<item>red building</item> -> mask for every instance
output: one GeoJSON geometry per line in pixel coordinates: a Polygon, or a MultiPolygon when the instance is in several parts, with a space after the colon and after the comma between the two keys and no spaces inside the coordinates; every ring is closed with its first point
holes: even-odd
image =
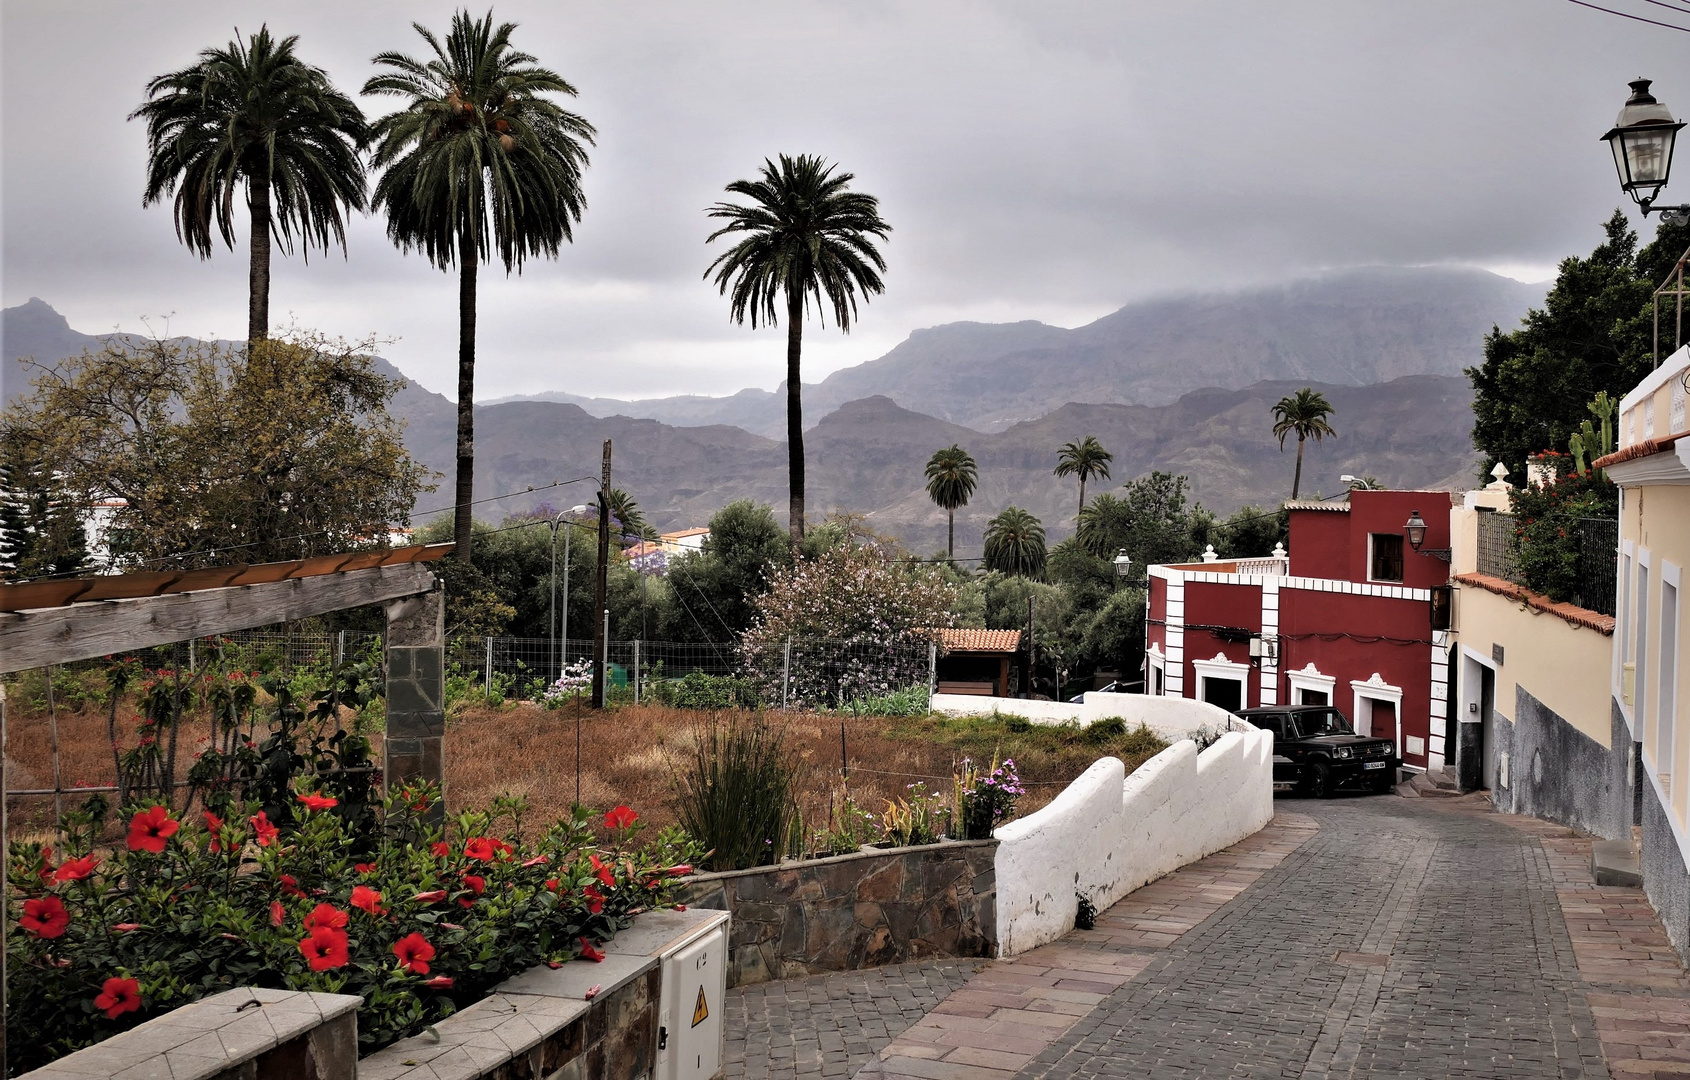
{"type": "Polygon", "coordinates": [[[1151,566],[1149,573],[1146,692],[1207,700],[1227,710],[1281,704],[1332,704],[1345,713],[1360,732],[1393,738],[1405,765],[1423,769],[1443,766],[1449,671],[1446,634],[1431,630],[1433,589],[1448,582],[1449,563],[1425,552],[1450,548],[1448,492],[1354,490],[1336,500],[1289,502],[1290,549],[1263,558],[1151,566]],[[1404,527],[1416,511],[1427,526],[1419,552],[1408,542],[1404,527]]]}

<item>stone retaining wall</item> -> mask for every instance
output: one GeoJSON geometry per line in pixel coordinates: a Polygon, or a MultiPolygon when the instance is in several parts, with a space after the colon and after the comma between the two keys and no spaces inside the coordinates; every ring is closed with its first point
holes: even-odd
{"type": "Polygon", "coordinates": [[[688,882],[680,898],[690,906],[731,911],[728,986],[735,986],[832,971],[854,970],[937,956],[993,956],[997,950],[995,839],[865,851],[748,870],[699,875],[688,882]]]}

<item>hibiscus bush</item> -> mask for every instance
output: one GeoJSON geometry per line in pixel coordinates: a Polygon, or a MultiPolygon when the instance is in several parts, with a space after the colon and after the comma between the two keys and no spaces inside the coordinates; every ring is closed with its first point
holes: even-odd
{"type": "Polygon", "coordinates": [[[1532,459],[1543,471],[1544,482],[1517,487],[1510,496],[1516,531],[1511,544],[1522,584],[1557,601],[1568,601],[1595,608],[1602,601],[1584,593],[1611,588],[1611,570],[1595,572],[1596,563],[1612,565],[1613,556],[1611,527],[1596,543],[1587,539],[1587,529],[1593,522],[1617,519],[1618,501],[1617,488],[1600,469],[1579,469],[1571,456],[1548,450],[1532,459]]]}
{"type": "Polygon", "coordinates": [[[23,1072],[192,1001],[239,985],[361,995],[358,1037],[364,1054],[424,1028],[485,995],[492,986],[537,964],[603,959],[600,947],[640,911],[667,902],[676,879],[689,873],[698,848],[675,829],[644,842],[638,814],[624,806],[600,816],[581,808],[531,841],[523,839],[524,802],[499,798],[488,810],[462,812],[441,824],[436,790],[411,786],[382,799],[374,847],[336,812],[336,798],[314,791],[295,793],[295,828],[282,833],[257,803],[179,818],[163,805],[139,805],[124,811],[125,840],[106,849],[94,846],[104,827],[98,804],[65,817],[62,850],[36,843],[14,843],[8,856],[8,1040],[11,1069],[23,1072]]]}

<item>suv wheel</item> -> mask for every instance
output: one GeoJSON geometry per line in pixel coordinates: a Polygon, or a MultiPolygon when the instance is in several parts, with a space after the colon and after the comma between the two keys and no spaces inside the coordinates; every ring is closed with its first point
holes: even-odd
{"type": "Polygon", "coordinates": [[[1303,782],[1303,793],[1308,797],[1325,799],[1331,796],[1332,790],[1329,766],[1323,762],[1314,762],[1306,767],[1303,782]]]}

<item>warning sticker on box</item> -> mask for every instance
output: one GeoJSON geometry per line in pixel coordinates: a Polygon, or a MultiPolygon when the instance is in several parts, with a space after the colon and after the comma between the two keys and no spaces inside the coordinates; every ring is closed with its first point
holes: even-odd
{"type": "Polygon", "coordinates": [[[691,1026],[696,1027],[709,1017],[704,987],[701,985],[699,989],[691,1026]]]}

